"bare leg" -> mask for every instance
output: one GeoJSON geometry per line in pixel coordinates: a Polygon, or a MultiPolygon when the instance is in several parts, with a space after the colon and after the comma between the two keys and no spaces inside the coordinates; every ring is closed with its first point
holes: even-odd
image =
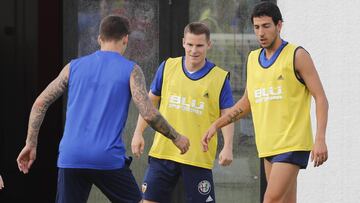
{"type": "Polygon", "coordinates": [[[289,191],[285,200],[285,202],[290,203],[296,203],[297,189],[297,180],[295,180],[289,189],[289,191]]]}
{"type": "Polygon", "coordinates": [[[269,180],[269,179],[271,171],[272,163],[267,160],[264,158],[264,166],[266,177],[267,183],[269,180]]]}
{"type": "Polygon", "coordinates": [[[143,203],[158,203],[156,202],[145,200],[143,200],[143,203]]]}
{"type": "Polygon", "coordinates": [[[265,160],[264,164],[267,176],[268,183],[264,199],[264,203],[287,203],[287,197],[292,198],[294,193],[296,198],[296,181],[299,169],[299,167],[295,165],[286,163],[282,163],[278,162],[272,164],[265,160]],[[290,196],[289,193],[293,193],[290,196]]]}

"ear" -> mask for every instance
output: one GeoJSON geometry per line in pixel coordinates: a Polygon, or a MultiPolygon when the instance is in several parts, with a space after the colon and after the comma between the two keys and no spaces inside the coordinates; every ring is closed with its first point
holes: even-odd
{"type": "Polygon", "coordinates": [[[184,49],[185,47],[185,40],[186,39],[182,38],[182,43],[184,49]]]}
{"type": "Polygon", "coordinates": [[[284,23],[280,20],[279,20],[277,25],[276,25],[279,33],[280,33],[282,28],[282,23],[284,23]]]}
{"type": "Polygon", "coordinates": [[[100,35],[98,35],[97,40],[97,41],[99,45],[100,47],[102,43],[102,41],[100,35]]]}
{"type": "Polygon", "coordinates": [[[129,38],[128,40],[129,35],[127,35],[123,37],[123,45],[127,45],[128,43],[129,38]]]}
{"type": "Polygon", "coordinates": [[[208,51],[211,47],[212,49],[212,43],[210,39],[209,39],[207,43],[208,43],[208,49],[207,47],[208,51]]]}

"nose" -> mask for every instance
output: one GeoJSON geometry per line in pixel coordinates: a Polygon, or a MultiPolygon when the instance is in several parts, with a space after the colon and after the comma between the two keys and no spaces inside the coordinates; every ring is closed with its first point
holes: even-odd
{"type": "Polygon", "coordinates": [[[196,53],[197,49],[196,46],[192,46],[191,48],[191,52],[194,53],[196,53]]]}
{"type": "Polygon", "coordinates": [[[264,29],[260,27],[258,30],[258,35],[262,37],[263,35],[264,37],[264,29]]]}

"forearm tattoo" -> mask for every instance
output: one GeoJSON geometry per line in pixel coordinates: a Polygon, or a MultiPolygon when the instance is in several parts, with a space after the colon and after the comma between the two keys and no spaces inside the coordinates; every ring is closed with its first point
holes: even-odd
{"type": "Polygon", "coordinates": [[[140,114],[149,125],[155,130],[172,140],[176,140],[179,136],[179,135],[169,124],[153,105],[149,98],[145,87],[146,85],[145,78],[141,69],[137,64],[134,68],[131,75],[130,84],[133,100],[138,109],[140,114]]]}
{"type": "Polygon", "coordinates": [[[234,111],[229,113],[228,115],[227,124],[232,123],[238,120],[242,117],[243,111],[240,107],[239,109],[235,109],[234,111]]]}
{"type": "Polygon", "coordinates": [[[32,146],[37,146],[37,140],[39,131],[47,110],[51,104],[63,94],[67,88],[68,84],[68,77],[67,70],[63,70],[68,67],[66,66],[56,79],[50,83],[47,87],[40,95],[36,100],[32,107],[30,114],[28,130],[27,140],[26,142],[32,146]]]}

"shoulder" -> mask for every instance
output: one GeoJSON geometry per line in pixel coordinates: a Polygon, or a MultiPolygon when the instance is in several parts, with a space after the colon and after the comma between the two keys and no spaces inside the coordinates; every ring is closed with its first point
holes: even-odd
{"type": "Polygon", "coordinates": [[[252,50],[247,54],[250,56],[251,56],[255,54],[259,54],[262,50],[264,48],[257,48],[259,49],[252,50]]]}
{"type": "Polygon", "coordinates": [[[294,61],[295,69],[297,70],[301,68],[304,64],[312,63],[312,60],[311,56],[308,51],[301,46],[297,46],[294,52],[294,61]]]}
{"type": "Polygon", "coordinates": [[[229,72],[224,69],[220,67],[215,65],[215,67],[214,65],[211,71],[214,71],[216,75],[223,77],[228,79],[230,76],[230,72],[229,72]]]}
{"type": "Polygon", "coordinates": [[[170,57],[163,61],[166,63],[179,62],[181,62],[183,57],[179,56],[181,57],[170,57]]]}
{"type": "Polygon", "coordinates": [[[161,70],[161,72],[172,72],[180,67],[182,67],[182,57],[178,57],[174,58],[170,57],[168,58],[161,64],[160,65],[158,69],[159,70],[161,70]]]}
{"type": "Polygon", "coordinates": [[[304,47],[300,46],[296,46],[295,51],[295,58],[302,58],[306,57],[304,58],[310,57],[310,54],[309,53],[304,47]]]}

